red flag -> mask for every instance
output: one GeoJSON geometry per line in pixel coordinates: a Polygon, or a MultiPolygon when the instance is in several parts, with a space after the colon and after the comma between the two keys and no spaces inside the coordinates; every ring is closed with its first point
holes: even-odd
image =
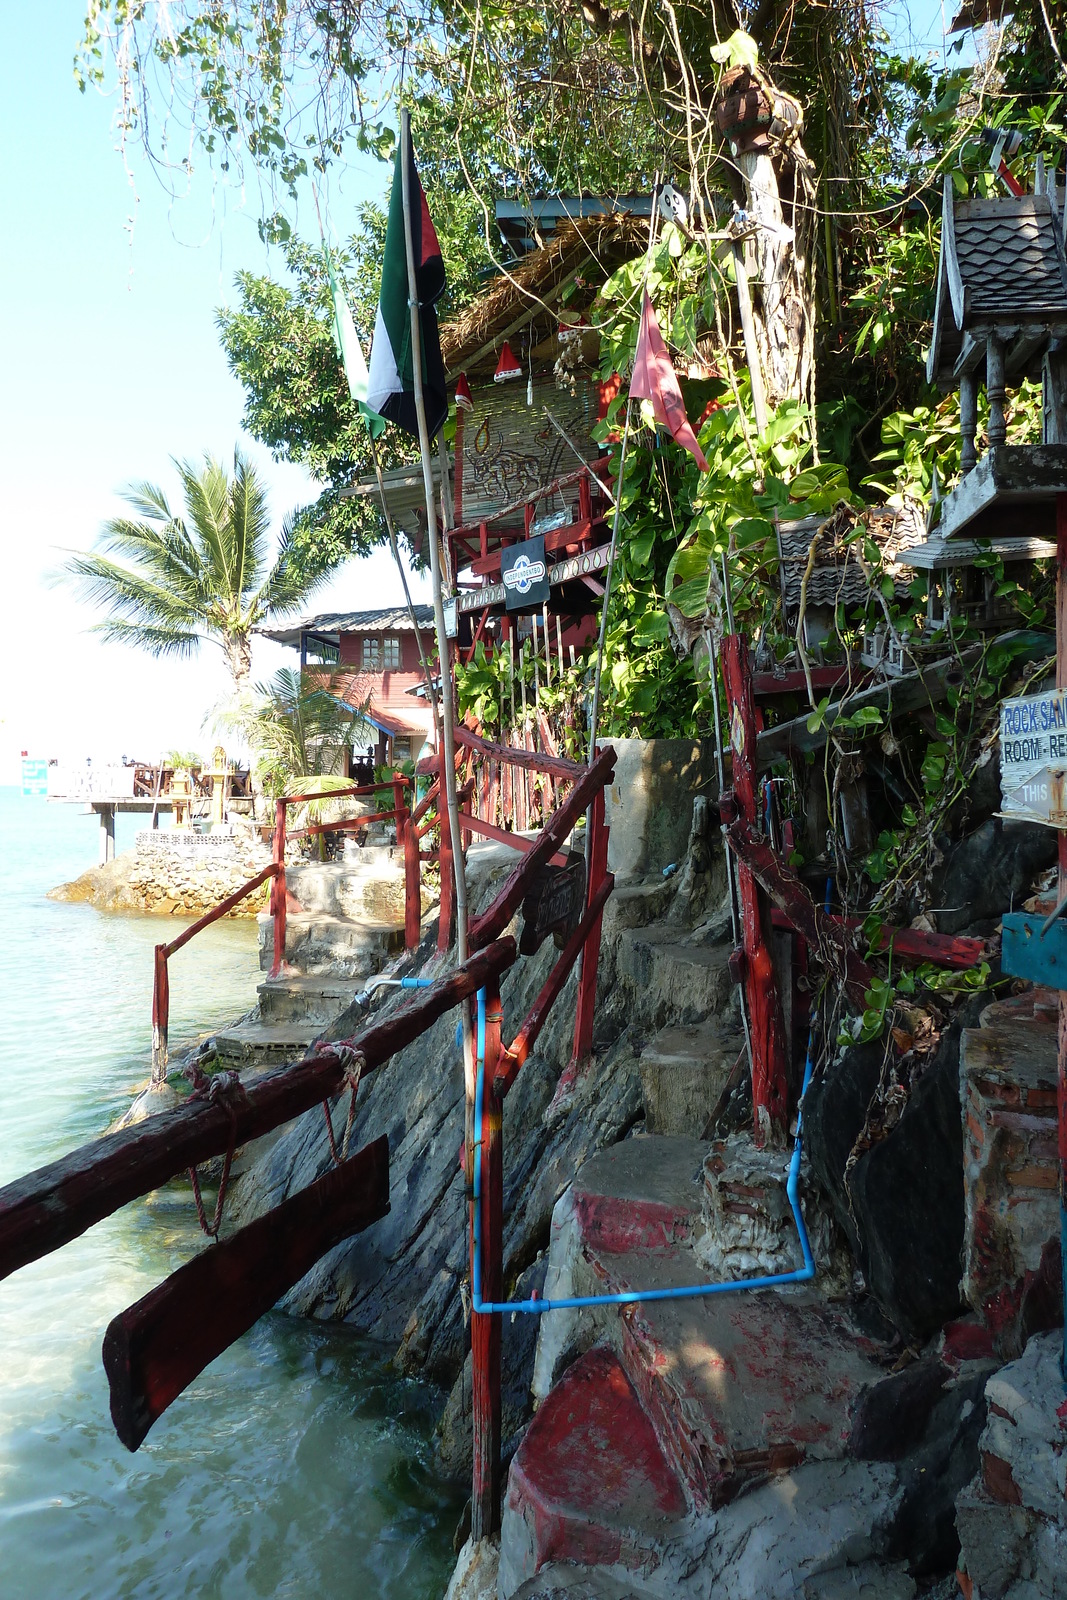
{"type": "Polygon", "coordinates": [[[631,398],[646,399],[651,402],[655,420],[668,429],[674,439],[692,454],[702,471],[708,471],[709,467],[687,418],[684,403],[673,364],[663,340],[652,304],[646,289],[644,296],[641,324],[629,394],[631,398]]]}

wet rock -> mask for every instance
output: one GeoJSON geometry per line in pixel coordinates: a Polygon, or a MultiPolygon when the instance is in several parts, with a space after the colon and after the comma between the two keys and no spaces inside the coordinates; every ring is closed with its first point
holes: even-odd
{"type": "Polygon", "coordinates": [[[1033,824],[991,818],[951,848],[932,886],[938,932],[949,934],[989,932],[1000,916],[1027,897],[1037,873],[1056,863],[1056,837],[1053,830],[1033,824]]]}
{"type": "Polygon", "coordinates": [[[899,1120],[889,1135],[862,1153],[845,1174],[850,1155],[865,1124],[868,1106],[878,1083],[885,1048],[880,1044],[856,1046],[844,1052],[810,1088],[804,1109],[807,1146],[814,1173],[833,1200],[835,1211],[880,1310],[907,1339],[923,1341],[959,1312],[959,1283],[964,1221],[961,1120],[958,1079],[960,1030],[975,1023],[987,996],[977,996],[963,1006],[945,1030],[937,1053],[918,1081],[899,1120]]]}
{"type": "Polygon", "coordinates": [[[930,1408],[921,1442],[897,1467],[904,1495],[894,1528],[892,1551],[906,1561],[911,1572],[919,1577],[955,1569],[961,1546],[956,1526],[956,1498],[973,1477],[979,1462],[979,1441],[986,1418],[985,1384],[991,1370],[986,1365],[949,1385],[930,1408]]]}
{"type": "Polygon", "coordinates": [[[926,1357],[885,1378],[862,1395],[854,1413],[848,1453],[856,1459],[897,1461],[922,1440],[933,1405],[949,1375],[948,1370],[936,1357],[926,1357]]]}

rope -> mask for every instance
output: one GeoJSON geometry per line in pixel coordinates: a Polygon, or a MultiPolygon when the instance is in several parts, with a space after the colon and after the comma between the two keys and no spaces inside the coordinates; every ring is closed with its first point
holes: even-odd
{"type": "Polygon", "coordinates": [[[188,1168],[199,1225],[205,1235],[217,1242],[220,1229],[225,1197],[230,1176],[237,1135],[237,1117],[233,1101],[245,1099],[247,1094],[236,1071],[219,1072],[195,1089],[191,1099],[205,1099],[219,1105],[225,1110],[231,1121],[231,1135],[217,1194],[212,1224],[208,1224],[202,1198],[197,1168],[193,1165],[188,1168]]]}
{"type": "Polygon", "coordinates": [[[348,1157],[350,1138],[355,1116],[357,1094],[362,1075],[366,1067],[366,1059],[362,1051],[339,1045],[325,1047],[336,1055],[343,1067],[341,1094],[346,1088],[350,1090],[349,1106],[340,1154],[337,1147],[328,1099],[323,1099],[322,1104],[331,1156],[335,1165],[340,1166],[348,1157]]]}

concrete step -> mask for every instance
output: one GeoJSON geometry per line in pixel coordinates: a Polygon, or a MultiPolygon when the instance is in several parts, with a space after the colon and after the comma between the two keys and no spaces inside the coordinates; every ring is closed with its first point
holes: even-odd
{"type": "Polygon", "coordinates": [[[699,1023],[662,1029],[641,1053],[640,1068],[648,1134],[702,1138],[744,1043],[743,1038],[710,1020],[699,1023]]]}
{"type": "Polygon", "coordinates": [[[677,930],[662,924],[643,928],[622,930],[618,947],[618,973],[620,980],[633,990],[637,1005],[650,1011],[649,1019],[655,1027],[674,1026],[698,1022],[723,1013],[735,986],[728,968],[730,948],[722,943],[691,943],[678,939],[677,930]]]}
{"type": "Polygon", "coordinates": [[[260,1068],[300,1060],[321,1031],[321,1025],[307,1021],[300,1023],[290,1021],[276,1024],[252,1023],[241,1024],[213,1036],[221,1065],[228,1069],[260,1068]]]}
{"type": "MultiPolygon", "coordinates": [[[[555,1314],[542,1322],[535,1371],[535,1393],[552,1395],[551,1381],[573,1350],[598,1337],[609,1342],[649,1417],[662,1450],[696,1511],[722,1505],[766,1473],[810,1460],[835,1460],[843,1456],[850,1431],[852,1407],[861,1390],[881,1377],[872,1343],[857,1336],[816,1291],[800,1286],[782,1291],[744,1291],[555,1314]]],[[[587,1160],[554,1216],[545,1298],[680,1288],[725,1280],[700,1260],[704,1161],[710,1146],[695,1140],[647,1136],[628,1140],[587,1160]]]]}
{"type": "Polygon", "coordinates": [[[312,1023],[322,1028],[342,1013],[364,986],[360,979],[336,978],[324,975],[293,974],[267,980],[258,987],[260,1021],[265,1024],[312,1023]]]}
{"type": "MultiPolygon", "coordinates": [[[[709,1280],[791,1272],[803,1266],[803,1254],[787,1193],[788,1152],[757,1148],[749,1132],[741,1132],[713,1141],[703,1164],[703,1235],[697,1243],[697,1253],[709,1280]]],[[[806,1164],[801,1170],[801,1207],[823,1292],[846,1291],[852,1267],[841,1260],[831,1210],[815,1185],[807,1180],[806,1164]]]]}
{"type": "Polygon", "coordinates": [[[632,1385],[615,1355],[606,1348],[594,1348],[572,1365],[537,1412],[511,1464],[502,1521],[499,1592],[510,1595],[549,1561],[562,1560],[640,1569],[652,1560],[686,1510],[685,1496],[632,1385]]]}
{"type": "MultiPolygon", "coordinates": [[[[388,959],[403,948],[404,936],[403,918],[375,920],[291,912],[287,918],[285,960],[299,972],[353,978],[363,978],[379,971],[388,959]]],[[[267,914],[258,918],[260,963],[261,970],[269,971],[273,962],[273,919],[267,914]]]]}

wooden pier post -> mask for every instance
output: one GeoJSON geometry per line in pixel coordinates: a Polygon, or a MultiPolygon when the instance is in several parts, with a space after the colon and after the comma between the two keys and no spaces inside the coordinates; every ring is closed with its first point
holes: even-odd
{"type": "Polygon", "coordinates": [[[96,808],[100,821],[100,863],[105,864],[115,858],[116,850],[115,819],[115,805],[111,803],[99,803],[96,808]]]}
{"type": "MultiPolygon", "coordinates": [[[[743,978],[751,1032],[754,1133],[757,1146],[785,1137],[788,1115],[788,1060],[782,1009],[775,974],[769,906],[746,862],[737,858],[737,875],[741,914],[744,961],[743,978]]],[[[732,783],[740,813],[749,827],[756,827],[756,763],[757,731],[747,639],[738,634],[727,634],[722,641],[721,656],[732,751],[732,783]]]]}

